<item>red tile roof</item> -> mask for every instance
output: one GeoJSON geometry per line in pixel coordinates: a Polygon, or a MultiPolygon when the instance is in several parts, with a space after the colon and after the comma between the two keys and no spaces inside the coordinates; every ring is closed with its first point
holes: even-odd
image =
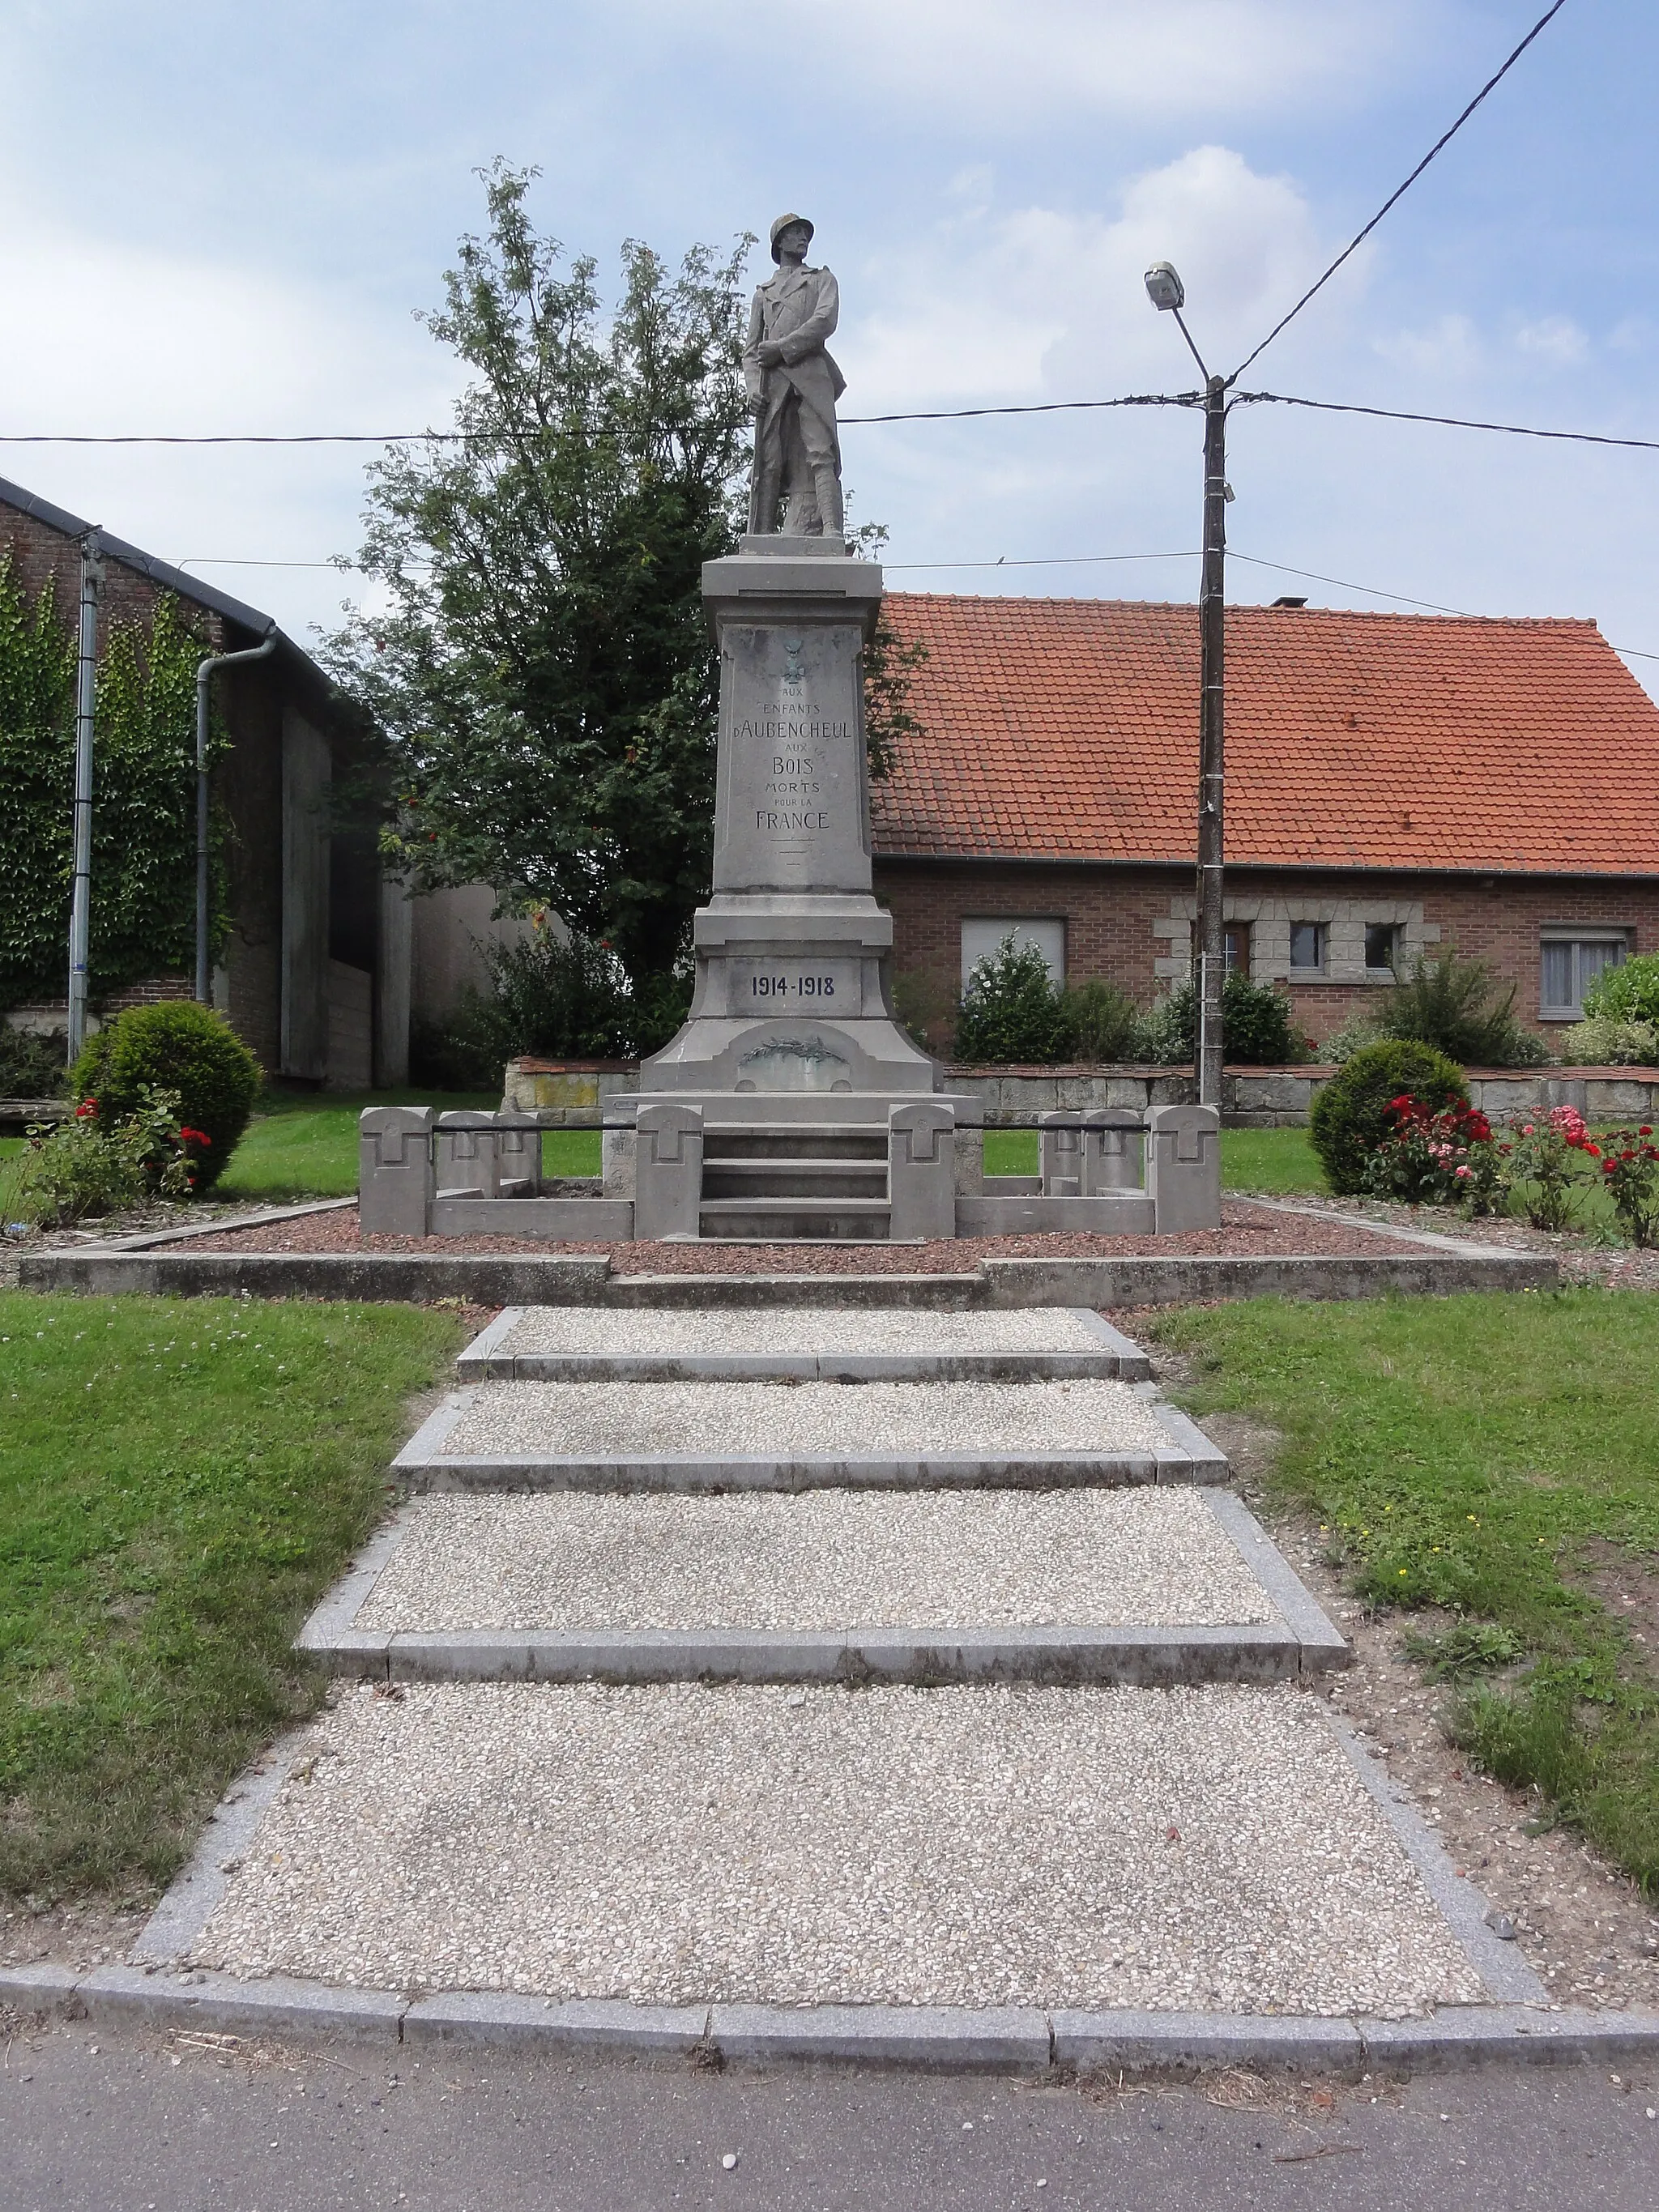
{"type": "MultiPolygon", "coordinates": [[[[1230,862],[1262,866],[1599,874],[1659,873],[1659,712],[1590,621],[1469,619],[1241,606],[1227,613],[1226,851],[1230,862]]],[[[874,794],[877,854],[1190,862],[1194,854],[1199,659],[1198,614],[1191,605],[894,593],[884,603],[896,632],[928,647],[911,696],[924,731],[902,744],[896,774],[874,794]]]]}

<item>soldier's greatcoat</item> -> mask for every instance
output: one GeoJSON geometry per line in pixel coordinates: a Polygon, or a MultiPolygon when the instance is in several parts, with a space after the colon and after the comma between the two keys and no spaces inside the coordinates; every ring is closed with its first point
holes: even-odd
{"type": "MultiPolygon", "coordinates": [[[[833,495],[827,477],[813,500],[812,483],[822,471],[830,471],[838,486],[841,461],[835,406],[846,382],[825,344],[838,319],[838,287],[829,269],[785,265],[754,294],[744,359],[746,387],[757,409],[755,471],[751,495],[751,530],[770,529],[771,522],[762,512],[780,486],[791,496],[792,510],[817,512],[833,495]],[[777,343],[784,356],[780,366],[763,368],[755,351],[763,339],[777,343]]],[[[834,496],[834,527],[839,527],[839,494],[834,496]]]]}

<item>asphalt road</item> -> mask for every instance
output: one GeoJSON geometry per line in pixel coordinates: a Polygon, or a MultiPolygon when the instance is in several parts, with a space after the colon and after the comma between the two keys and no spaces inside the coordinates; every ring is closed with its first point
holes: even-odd
{"type": "Polygon", "coordinates": [[[214,2047],[202,2039],[96,2033],[84,2025],[14,2030],[0,2071],[0,2206],[3,2212],[333,2212],[333,2208],[407,2208],[407,2212],[864,2212],[866,2207],[921,2212],[1195,2212],[1454,2207],[1457,2212],[1656,2212],[1659,2193],[1659,2064],[1615,2081],[1604,2069],[1502,2069],[1392,2085],[1264,2087],[1237,2075],[1199,2086],[1024,2086],[1007,2081],[829,2072],[706,2073],[679,2067],[364,2048],[214,2047]]]}

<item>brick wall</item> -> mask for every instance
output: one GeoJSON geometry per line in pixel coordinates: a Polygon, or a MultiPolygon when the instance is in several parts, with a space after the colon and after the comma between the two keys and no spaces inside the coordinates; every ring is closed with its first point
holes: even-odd
{"type": "MultiPolygon", "coordinates": [[[[893,912],[895,928],[894,971],[902,1000],[942,1009],[960,989],[961,922],[967,916],[1061,919],[1066,922],[1067,980],[1104,975],[1145,1005],[1165,988],[1186,950],[1185,918],[1193,912],[1194,878],[1188,871],[877,860],[875,893],[893,912]]],[[[1227,908],[1259,928],[1263,949],[1279,943],[1285,913],[1326,920],[1346,958],[1367,918],[1399,921],[1408,952],[1454,944],[1462,956],[1484,958],[1505,981],[1516,983],[1516,1013],[1539,1024],[1541,930],[1551,925],[1580,923],[1627,929],[1632,951],[1659,951],[1659,879],[1522,878],[1236,871],[1227,877],[1227,908]]],[[[1381,988],[1352,975],[1289,985],[1297,1020],[1316,1042],[1330,1035],[1381,988]]],[[[937,1049],[943,1034],[929,1030],[937,1049]]]]}

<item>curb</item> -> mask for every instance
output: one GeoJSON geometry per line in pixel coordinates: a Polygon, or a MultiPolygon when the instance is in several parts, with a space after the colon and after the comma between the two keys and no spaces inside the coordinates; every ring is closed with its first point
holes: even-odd
{"type": "MultiPolygon", "coordinates": [[[[905,1275],[612,1275],[607,1255],[317,1254],[52,1251],[21,1255],[18,1287],[33,1292],[259,1297],[419,1303],[456,1297],[484,1305],[576,1304],[670,1309],[772,1304],[991,1310],[1060,1304],[1116,1308],[1276,1295],[1303,1299],[1555,1288],[1559,1269],[1553,1255],[1471,1248],[1438,1238],[1431,1249],[1408,1254],[1064,1260],[986,1258],[976,1273],[905,1275]]],[[[1430,1232],[1410,1232],[1413,1241],[1429,1247],[1430,1232]]]]}
{"type": "Polygon", "coordinates": [[[563,2051],[738,2064],[833,2063],[955,2072],[1047,2073],[1244,2067],[1356,2072],[1364,2066],[1443,2072],[1494,2063],[1597,2063],[1659,2057],[1659,2014],[1541,2011],[1519,2005],[1472,2006],[1412,2021],[989,2008],[788,2007],[737,2003],[684,2008],[636,2006],[617,2000],[544,2000],[504,1992],[452,1992],[415,1996],[281,1978],[246,1982],[225,1975],[109,1966],[83,1975],[51,1965],[0,1968],[0,2002],[25,2013],[133,2023],[149,2027],[390,2043],[458,2043],[501,2050],[563,2051]]]}

